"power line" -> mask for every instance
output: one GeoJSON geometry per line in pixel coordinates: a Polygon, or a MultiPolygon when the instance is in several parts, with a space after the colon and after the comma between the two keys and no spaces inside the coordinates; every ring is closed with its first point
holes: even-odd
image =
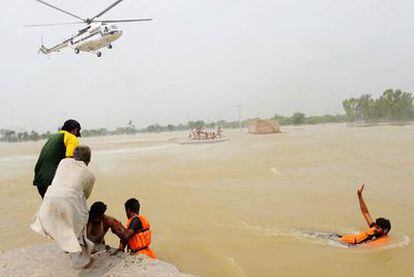
{"type": "Polygon", "coordinates": [[[242,131],[241,118],[241,105],[239,104],[240,105],[236,105],[234,106],[238,108],[239,123],[239,129],[240,133],[242,131]]]}

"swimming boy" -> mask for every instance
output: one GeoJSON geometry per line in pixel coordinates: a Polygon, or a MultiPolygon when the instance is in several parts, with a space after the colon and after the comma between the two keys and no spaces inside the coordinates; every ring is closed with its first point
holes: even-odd
{"type": "Polygon", "coordinates": [[[366,204],[363,198],[362,193],[364,188],[364,184],[357,191],[358,198],[361,211],[370,229],[364,232],[358,234],[354,234],[338,236],[340,241],[348,244],[355,245],[364,243],[375,240],[379,238],[387,235],[391,229],[391,225],[389,220],[384,218],[377,218],[374,222],[369,212],[366,204]]]}
{"type": "Polygon", "coordinates": [[[123,236],[120,241],[119,250],[124,250],[126,246],[128,246],[128,250],[134,253],[139,254],[143,254],[155,259],[156,259],[156,255],[149,247],[151,243],[151,233],[149,221],[142,215],[139,214],[140,208],[140,204],[138,200],[133,197],[125,202],[125,211],[128,219],[125,232],[123,236]]]}

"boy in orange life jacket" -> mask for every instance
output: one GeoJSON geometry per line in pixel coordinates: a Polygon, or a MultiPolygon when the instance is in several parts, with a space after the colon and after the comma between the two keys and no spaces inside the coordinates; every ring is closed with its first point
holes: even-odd
{"type": "Polygon", "coordinates": [[[155,259],[156,259],[156,255],[149,247],[151,243],[151,234],[149,221],[142,215],[139,214],[140,204],[138,200],[133,197],[125,202],[125,209],[128,220],[127,222],[126,229],[127,229],[122,236],[119,247],[119,250],[124,251],[125,247],[128,246],[128,250],[137,254],[143,254],[155,259]]]}
{"type": "Polygon", "coordinates": [[[350,244],[358,244],[374,240],[387,235],[391,228],[390,220],[383,218],[377,218],[375,222],[373,220],[369,212],[366,204],[362,196],[363,188],[364,190],[364,185],[357,191],[358,197],[361,211],[370,229],[366,231],[359,234],[353,235],[347,235],[339,236],[340,241],[350,244]]]}

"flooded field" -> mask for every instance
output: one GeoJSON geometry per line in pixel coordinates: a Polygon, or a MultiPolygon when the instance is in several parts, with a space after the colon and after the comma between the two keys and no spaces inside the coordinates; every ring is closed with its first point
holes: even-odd
{"type": "MultiPolygon", "coordinates": [[[[203,276],[413,276],[414,239],[414,125],[394,126],[352,127],[338,124],[283,128],[281,134],[269,135],[250,135],[245,132],[231,131],[226,134],[231,140],[222,143],[206,145],[180,145],[167,141],[173,137],[184,137],[187,133],[170,133],[112,137],[82,138],[81,143],[91,146],[93,152],[91,166],[97,180],[89,202],[100,200],[108,204],[107,213],[125,221],[123,202],[131,196],[140,199],[143,214],[149,218],[153,231],[153,248],[160,258],[174,264],[182,271],[203,276]],[[358,247],[346,248],[332,241],[318,238],[309,232],[323,232],[349,233],[365,229],[366,225],[360,213],[356,193],[358,184],[366,183],[365,199],[374,218],[382,216],[391,219],[391,244],[376,248],[358,247]]],[[[43,142],[15,144],[0,144],[0,210],[2,221],[0,225],[0,250],[50,242],[29,230],[29,225],[40,201],[32,182],[34,164],[43,142]]],[[[106,241],[117,247],[117,239],[109,233],[106,241]]]]}

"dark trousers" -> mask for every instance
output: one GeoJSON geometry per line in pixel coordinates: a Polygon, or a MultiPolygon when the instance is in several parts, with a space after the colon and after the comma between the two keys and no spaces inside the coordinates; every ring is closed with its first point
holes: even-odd
{"type": "Polygon", "coordinates": [[[43,199],[45,194],[47,190],[47,187],[43,187],[37,186],[37,189],[42,199],[43,199]]]}

